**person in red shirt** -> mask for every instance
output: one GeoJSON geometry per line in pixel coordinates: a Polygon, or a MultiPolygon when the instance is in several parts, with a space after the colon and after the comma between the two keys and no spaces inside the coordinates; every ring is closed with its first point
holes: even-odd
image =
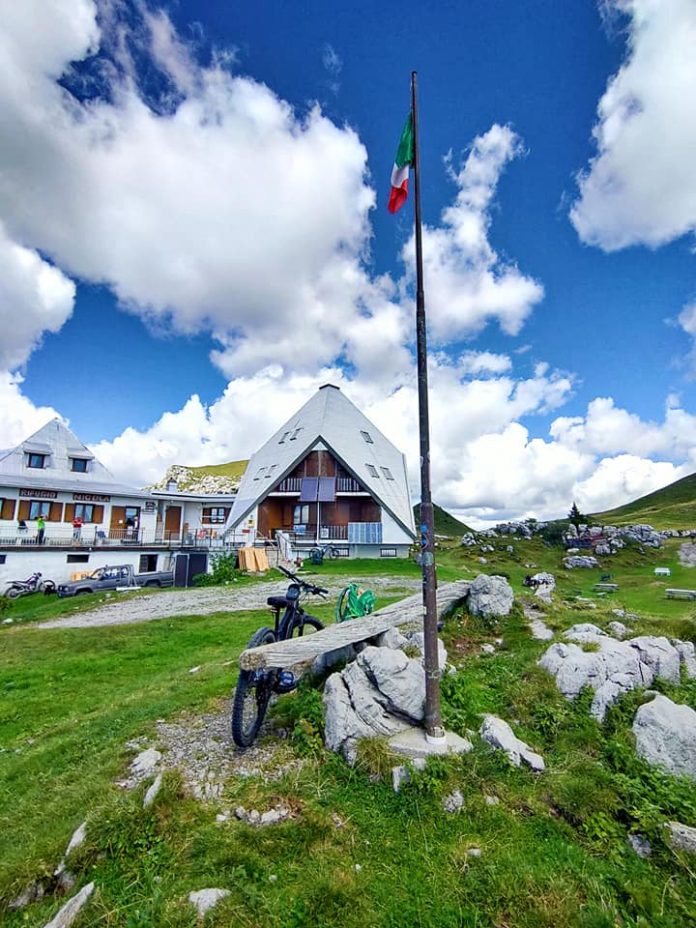
{"type": "Polygon", "coordinates": [[[81,539],[81,530],[83,525],[83,521],[82,516],[76,515],[72,522],[73,532],[73,541],[78,543],[81,539]]]}

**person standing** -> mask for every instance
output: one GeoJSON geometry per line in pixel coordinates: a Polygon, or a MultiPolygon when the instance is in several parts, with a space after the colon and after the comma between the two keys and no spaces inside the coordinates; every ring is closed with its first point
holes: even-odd
{"type": "Polygon", "coordinates": [[[84,523],[82,517],[78,515],[76,515],[73,520],[72,524],[73,530],[73,542],[79,543],[81,539],[81,530],[84,523]]]}
{"type": "Polygon", "coordinates": [[[42,545],[44,541],[45,529],[46,524],[43,515],[39,514],[37,521],[37,544],[42,545]]]}

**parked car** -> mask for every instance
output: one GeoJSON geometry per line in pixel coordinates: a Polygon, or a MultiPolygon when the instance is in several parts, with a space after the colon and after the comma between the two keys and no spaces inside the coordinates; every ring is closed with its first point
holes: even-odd
{"type": "Polygon", "coordinates": [[[57,592],[59,597],[67,597],[81,594],[113,590],[117,588],[138,587],[161,587],[173,585],[173,571],[157,571],[142,573],[136,573],[131,565],[118,565],[99,568],[90,575],[78,580],[58,585],[57,592]]]}

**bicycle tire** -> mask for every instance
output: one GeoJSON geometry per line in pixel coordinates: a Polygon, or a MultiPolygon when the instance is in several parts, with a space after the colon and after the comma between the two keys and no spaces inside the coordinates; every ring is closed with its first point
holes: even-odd
{"type": "MultiPolygon", "coordinates": [[[[247,748],[253,744],[265,717],[273,687],[275,673],[268,671],[258,671],[240,670],[234,694],[231,715],[231,729],[233,741],[238,747],[247,748]]],[[[257,631],[248,644],[248,648],[257,647],[272,643],[276,640],[274,630],[264,627],[257,631]]]]}
{"type": "Polygon", "coordinates": [[[323,623],[314,617],[306,614],[301,620],[298,616],[294,621],[291,629],[290,638],[303,636],[305,627],[310,626],[315,631],[321,631],[324,627],[323,623]]]}
{"type": "Polygon", "coordinates": [[[340,592],[336,607],[336,621],[340,623],[352,617],[349,614],[348,600],[350,589],[348,586],[340,592]]]}

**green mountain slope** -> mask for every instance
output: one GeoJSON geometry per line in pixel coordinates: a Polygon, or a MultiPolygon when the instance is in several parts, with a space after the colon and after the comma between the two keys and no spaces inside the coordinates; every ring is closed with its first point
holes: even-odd
{"type": "MultiPolygon", "coordinates": [[[[433,503],[434,511],[434,528],[435,534],[450,537],[458,537],[472,530],[467,525],[457,519],[447,511],[433,503]]],[[[417,504],[413,507],[416,526],[420,524],[420,504],[417,504]]]]}
{"type": "Polygon", "coordinates": [[[168,468],[164,477],[157,483],[153,485],[152,489],[166,489],[169,482],[175,482],[179,491],[218,493],[232,492],[237,489],[248,463],[247,459],[214,465],[206,465],[194,467],[189,467],[181,465],[173,465],[168,468]]]}
{"type": "Polygon", "coordinates": [[[696,474],[692,474],[673,483],[659,490],[642,497],[621,507],[591,515],[597,523],[614,524],[647,523],[658,529],[674,528],[679,529],[696,527],[696,474]]]}

